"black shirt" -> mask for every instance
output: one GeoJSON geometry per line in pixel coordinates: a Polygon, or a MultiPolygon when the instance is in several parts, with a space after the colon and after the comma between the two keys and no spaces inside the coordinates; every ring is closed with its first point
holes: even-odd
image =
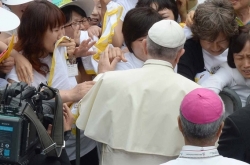
{"type": "Polygon", "coordinates": [[[195,41],[195,40],[191,38],[192,39],[187,40],[185,44],[184,45],[185,52],[179,61],[178,66],[177,72],[187,78],[193,81],[195,81],[195,77],[197,73],[201,73],[201,72],[205,71],[205,66],[203,57],[202,48],[199,41],[195,41]]]}

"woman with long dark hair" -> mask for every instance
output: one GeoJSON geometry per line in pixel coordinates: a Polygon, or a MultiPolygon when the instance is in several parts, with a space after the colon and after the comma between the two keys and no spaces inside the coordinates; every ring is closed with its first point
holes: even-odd
{"type": "MultiPolygon", "coordinates": [[[[59,89],[63,102],[78,102],[94,84],[93,82],[85,82],[81,84],[77,84],[75,77],[70,70],[73,66],[69,58],[78,51],[81,51],[80,48],[76,49],[74,40],[64,36],[64,26],[66,21],[63,12],[56,6],[50,2],[46,1],[33,1],[28,6],[23,14],[18,31],[18,40],[15,46],[15,49],[23,54],[30,62],[33,68],[34,80],[31,85],[38,86],[41,82],[46,83],[50,86],[59,89]]],[[[69,140],[66,141],[66,150],[75,150],[75,136],[71,133],[69,140]],[[73,141],[73,144],[69,143],[73,141]]],[[[7,78],[10,82],[19,80],[14,68],[12,70],[7,76],[7,78]]],[[[81,143],[86,149],[92,140],[85,137],[83,133],[81,133],[81,143]]],[[[84,155],[88,153],[95,147],[96,143],[92,142],[92,147],[82,155],[84,155]]],[[[72,106],[71,111],[74,114],[76,110],[75,106],[72,106]]],[[[76,69],[78,73],[77,67],[76,69]]]]}

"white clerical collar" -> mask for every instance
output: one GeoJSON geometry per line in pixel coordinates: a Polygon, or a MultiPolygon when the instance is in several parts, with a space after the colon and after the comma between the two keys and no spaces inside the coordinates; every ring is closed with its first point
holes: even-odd
{"type": "Polygon", "coordinates": [[[150,64],[156,65],[160,65],[169,67],[173,69],[173,67],[171,63],[167,61],[154,59],[149,59],[144,63],[144,67],[146,65],[152,65],[150,64]]]}
{"type": "Polygon", "coordinates": [[[201,147],[196,146],[192,146],[186,145],[188,146],[183,146],[182,151],[180,153],[179,158],[191,158],[195,159],[204,158],[208,158],[212,157],[219,156],[218,150],[217,150],[215,146],[201,147]]]}

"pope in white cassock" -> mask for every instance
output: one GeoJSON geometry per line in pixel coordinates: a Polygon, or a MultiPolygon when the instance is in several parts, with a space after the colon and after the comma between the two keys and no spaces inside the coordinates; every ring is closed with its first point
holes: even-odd
{"type": "MultiPolygon", "coordinates": [[[[141,41],[148,60],[144,64],[142,68],[120,71],[107,72],[97,76],[98,81],[84,98],[79,102],[79,116],[76,122],[78,128],[84,130],[86,136],[103,144],[101,151],[100,165],[156,165],[173,159],[177,157],[184,143],[183,138],[178,128],[177,118],[179,114],[180,103],[185,95],[192,90],[201,86],[174,72],[173,68],[175,67],[184,52],[183,45],[186,40],[183,30],[177,22],[170,20],[163,20],[154,24],[149,31],[147,39],[141,41]]],[[[100,58],[108,60],[107,50],[100,58]]]]}

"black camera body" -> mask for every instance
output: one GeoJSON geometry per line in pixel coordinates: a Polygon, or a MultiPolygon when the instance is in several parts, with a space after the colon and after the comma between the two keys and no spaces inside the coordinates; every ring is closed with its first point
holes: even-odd
{"type": "Polygon", "coordinates": [[[32,107],[37,116],[41,123],[46,127],[53,122],[53,114],[47,114],[54,111],[55,101],[50,99],[54,96],[47,96],[52,94],[48,89],[42,92],[38,92],[36,88],[21,82],[22,83],[14,83],[10,86],[5,89],[0,90],[0,150],[0,165],[7,164],[18,164],[25,165],[29,163],[30,158],[34,156],[36,152],[35,151],[40,145],[39,139],[35,125],[23,114],[24,109],[27,104],[32,107]],[[44,101],[44,99],[48,100],[50,101],[44,101]],[[45,109],[46,112],[42,111],[45,109]]]}
{"type": "Polygon", "coordinates": [[[21,116],[12,117],[10,116],[0,115],[0,164],[2,163],[15,164],[28,164],[28,160],[35,154],[34,150],[39,144],[39,140],[36,134],[36,130],[34,126],[30,121],[25,118],[21,116]]]}

